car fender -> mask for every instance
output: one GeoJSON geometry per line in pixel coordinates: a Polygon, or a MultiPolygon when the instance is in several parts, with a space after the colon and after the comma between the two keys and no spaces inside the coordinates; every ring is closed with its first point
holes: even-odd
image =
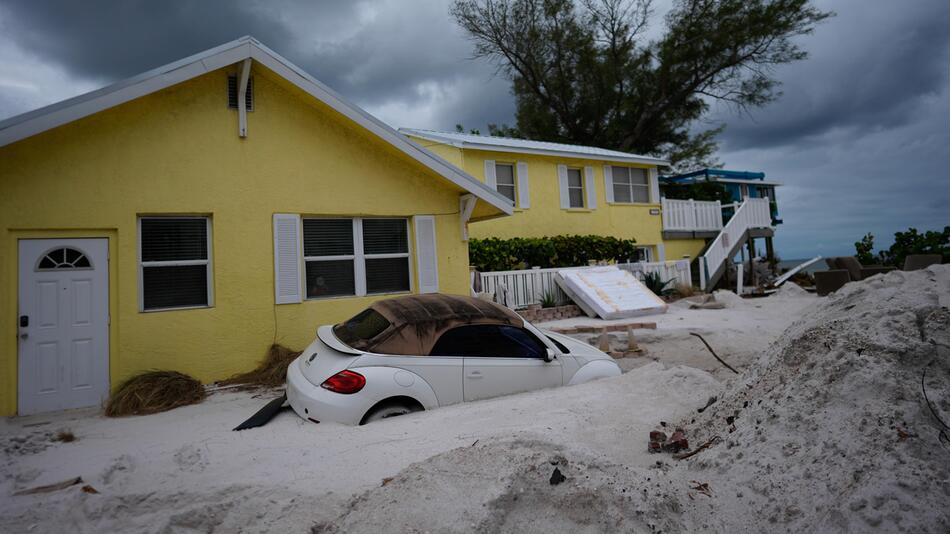
{"type": "Polygon", "coordinates": [[[352,370],[361,374],[366,378],[366,384],[359,394],[368,401],[367,411],[385,398],[401,396],[411,397],[416,400],[427,410],[438,407],[439,403],[434,391],[428,383],[420,376],[415,373],[401,368],[381,366],[371,366],[367,367],[353,367],[352,370]]]}
{"type": "Polygon", "coordinates": [[[594,360],[582,366],[571,378],[568,385],[574,385],[584,383],[596,379],[614,376],[618,376],[622,374],[620,367],[615,362],[606,360],[594,360]]]}

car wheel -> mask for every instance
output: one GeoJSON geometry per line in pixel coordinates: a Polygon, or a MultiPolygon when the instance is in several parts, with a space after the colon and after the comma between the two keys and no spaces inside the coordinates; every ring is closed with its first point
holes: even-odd
{"type": "Polygon", "coordinates": [[[382,405],[371,410],[363,419],[361,424],[365,424],[406,414],[424,410],[419,406],[407,403],[397,402],[382,405]]]}

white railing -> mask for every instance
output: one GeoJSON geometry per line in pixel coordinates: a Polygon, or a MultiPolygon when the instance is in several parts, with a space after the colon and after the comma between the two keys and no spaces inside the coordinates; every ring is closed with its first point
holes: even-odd
{"type": "Polygon", "coordinates": [[[740,205],[719,234],[707,248],[706,252],[700,259],[700,286],[705,289],[714,275],[732,255],[738,240],[742,239],[747,231],[754,228],[766,228],[771,227],[771,212],[768,198],[747,198],[740,205]]]}
{"type": "MultiPolygon", "coordinates": [[[[494,293],[499,284],[503,284],[508,291],[509,305],[514,308],[524,308],[531,304],[539,304],[546,294],[553,296],[557,305],[571,304],[571,300],[554,281],[555,274],[565,268],[550,268],[548,269],[538,269],[486,272],[480,273],[482,284],[482,292],[494,293]]],[[[678,284],[691,284],[691,271],[688,259],[663,262],[644,262],[617,264],[617,267],[634,273],[642,280],[646,273],[657,272],[663,281],[673,280],[667,287],[671,288],[678,284]]],[[[575,269],[584,267],[571,267],[575,269]]]]}
{"type": "Polygon", "coordinates": [[[722,207],[719,201],[702,201],[669,199],[663,198],[661,202],[663,230],[674,231],[717,231],[723,228],[722,207]]]}

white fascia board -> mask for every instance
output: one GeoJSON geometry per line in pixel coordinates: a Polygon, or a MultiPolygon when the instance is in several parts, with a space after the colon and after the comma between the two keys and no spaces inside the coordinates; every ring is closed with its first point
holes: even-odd
{"type": "Polygon", "coordinates": [[[782,186],[785,184],[779,181],[761,180],[748,180],[729,178],[710,177],[710,181],[725,183],[731,183],[745,185],[759,185],[782,186]]]}
{"type": "Polygon", "coordinates": [[[251,37],[246,36],[236,40],[91,92],[16,116],[0,122],[0,147],[23,139],[174,85],[250,58],[260,63],[402,151],[443,177],[508,215],[513,214],[513,208],[505,197],[453,165],[406,138],[357,106],[352,104],[296,66],[251,37]]]}
{"type": "Polygon", "coordinates": [[[665,166],[669,165],[669,161],[664,159],[641,156],[632,156],[626,157],[584,153],[574,151],[550,150],[522,147],[515,147],[502,145],[475,143],[453,139],[426,132],[422,132],[408,128],[404,128],[399,131],[404,134],[450,145],[457,148],[486,151],[513,153],[530,154],[591,160],[641,164],[648,165],[665,166]]]}

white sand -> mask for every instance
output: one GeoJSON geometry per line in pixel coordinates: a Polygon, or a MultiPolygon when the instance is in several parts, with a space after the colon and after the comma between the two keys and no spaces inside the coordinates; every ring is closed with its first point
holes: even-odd
{"type": "MultiPolygon", "coordinates": [[[[919,398],[919,373],[941,343],[950,347],[950,320],[945,306],[950,296],[950,266],[915,273],[895,273],[846,287],[837,297],[823,299],[784,292],[766,299],[741,301],[723,310],[674,310],[657,318],[659,329],[643,339],[647,364],[614,379],[444,408],[360,427],[307,423],[286,412],[264,428],[237,433],[228,431],[266,400],[239,393],[217,394],[205,403],[152,416],[110,420],[85,412],[11,419],[0,424],[0,495],[0,531],[292,532],[465,532],[766,531],[908,530],[947,532],[950,453],[937,442],[935,424],[919,398]],[[693,447],[712,434],[723,435],[722,442],[686,461],[645,453],[647,434],[662,421],[684,423],[693,447]],[[87,495],[77,487],[39,496],[11,496],[17,490],[78,476],[101,492],[87,495]],[[744,371],[739,378],[722,369],[701,347],[686,346],[689,329],[699,329],[722,356],[744,371]],[[69,427],[80,441],[49,445],[49,432],[69,427]],[[679,358],[714,370],[717,377],[693,367],[673,365],[679,358]],[[711,394],[721,399],[701,416],[695,413],[711,394]],[[554,487],[548,481],[556,466],[568,480],[554,487]],[[916,436],[899,442],[895,425],[916,436]],[[710,496],[691,488],[708,482],[710,496]],[[736,416],[734,432],[729,433],[726,416],[736,416]]],[[[947,352],[931,368],[930,393],[944,414],[950,413],[947,352]]]]}

